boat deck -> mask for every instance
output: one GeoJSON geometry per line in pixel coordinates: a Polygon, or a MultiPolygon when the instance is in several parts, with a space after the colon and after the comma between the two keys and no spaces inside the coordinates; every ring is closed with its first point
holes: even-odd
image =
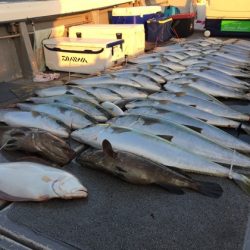
{"type": "MultiPolygon", "coordinates": [[[[187,191],[185,195],[174,195],[157,186],[140,186],[129,184],[107,174],[79,166],[75,163],[71,163],[64,168],[76,175],[89,190],[89,195],[87,199],[67,201],[63,200],[53,200],[41,203],[32,202],[5,204],[0,212],[0,245],[5,249],[76,249],[91,250],[95,249],[110,250],[122,249],[179,250],[187,249],[216,250],[235,250],[250,249],[250,227],[248,222],[250,207],[250,199],[232,180],[219,178],[194,175],[197,179],[216,182],[220,184],[224,190],[222,197],[218,199],[209,198],[193,192],[187,191]]],[[[62,84],[62,81],[47,83],[32,83],[24,80],[20,80],[12,83],[0,83],[0,101],[2,106],[22,99],[32,94],[32,88],[44,85],[62,84]]],[[[230,104],[245,112],[250,110],[250,104],[234,102],[230,102],[230,104]]],[[[13,154],[8,156],[1,154],[1,162],[18,159],[23,155],[13,154]]],[[[250,135],[241,134],[240,139],[250,142],[250,135]]],[[[64,76],[61,80],[65,80],[68,76],[64,76]]],[[[234,130],[227,131],[236,134],[234,130]]]]}

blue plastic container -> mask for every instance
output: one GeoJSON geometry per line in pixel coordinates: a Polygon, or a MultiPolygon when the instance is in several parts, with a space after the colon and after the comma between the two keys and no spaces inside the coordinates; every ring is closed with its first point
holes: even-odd
{"type": "Polygon", "coordinates": [[[163,18],[156,18],[150,19],[147,21],[146,30],[146,41],[149,42],[153,42],[158,44],[161,43],[168,41],[172,36],[172,32],[171,27],[173,19],[172,21],[172,18],[161,17],[163,18]]]}
{"type": "Polygon", "coordinates": [[[149,14],[141,16],[112,16],[112,24],[145,24],[149,19],[156,18],[158,16],[155,12],[155,14],[149,14]]]}
{"type": "Polygon", "coordinates": [[[169,17],[173,15],[180,14],[180,12],[179,8],[178,8],[174,6],[166,6],[164,10],[164,17],[169,17]]]}
{"type": "Polygon", "coordinates": [[[161,7],[159,6],[140,6],[138,7],[118,8],[114,8],[112,11],[112,16],[111,20],[113,24],[144,24],[146,23],[148,19],[159,17],[158,13],[162,13],[161,16],[163,16],[163,14],[161,11],[161,7]]]}

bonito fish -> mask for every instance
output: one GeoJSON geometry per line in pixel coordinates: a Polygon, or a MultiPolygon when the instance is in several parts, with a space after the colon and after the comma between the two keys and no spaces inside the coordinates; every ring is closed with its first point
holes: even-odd
{"type": "Polygon", "coordinates": [[[247,157],[230,149],[224,147],[211,141],[200,134],[184,126],[176,124],[172,122],[166,120],[148,117],[140,115],[127,115],[123,116],[117,117],[109,121],[109,123],[116,126],[120,126],[138,130],[147,133],[156,135],[168,140],[182,148],[195,154],[203,156],[211,160],[219,163],[232,164],[243,167],[250,167],[250,158],[247,157]]]}
{"type": "Polygon", "coordinates": [[[127,78],[117,77],[110,75],[107,76],[95,77],[83,79],[79,79],[71,80],[69,84],[75,84],[81,86],[81,85],[86,87],[87,86],[100,86],[105,83],[110,83],[121,84],[131,86],[139,87],[142,86],[138,83],[134,81],[127,78]]]}
{"type": "Polygon", "coordinates": [[[227,66],[216,63],[210,63],[203,61],[203,64],[202,62],[198,65],[193,65],[189,67],[189,69],[194,70],[212,69],[223,73],[230,76],[235,77],[249,78],[249,74],[246,72],[242,70],[239,70],[228,67],[227,66]]]}
{"type": "Polygon", "coordinates": [[[103,88],[103,86],[83,87],[82,85],[81,88],[82,88],[89,93],[95,96],[98,100],[103,101],[114,101],[121,100],[122,98],[122,96],[118,94],[118,93],[111,90],[112,89],[103,88]]]}
{"type": "Polygon", "coordinates": [[[122,151],[114,152],[110,143],[105,139],[102,144],[103,150],[91,149],[84,152],[77,158],[77,162],[84,166],[108,172],[130,183],[146,185],[151,184],[158,185],[173,193],[180,194],[184,194],[182,188],[188,188],[207,196],[216,198],[220,197],[222,193],[222,188],[218,184],[205,182],[200,182],[178,173],[169,168],[153,162],[137,155],[122,151]]]}
{"type": "Polygon", "coordinates": [[[204,122],[194,118],[187,116],[183,114],[172,112],[162,109],[154,107],[148,107],[140,107],[127,110],[126,113],[133,114],[143,115],[149,117],[153,117],[167,120],[177,124],[183,125],[195,131],[220,145],[230,148],[238,150],[244,152],[250,152],[250,146],[248,143],[244,142],[218,128],[210,125],[204,122]]]}
{"type": "Polygon", "coordinates": [[[18,103],[16,106],[22,110],[27,111],[33,111],[46,114],[55,119],[60,121],[70,128],[74,129],[81,128],[94,123],[96,122],[95,120],[82,111],[68,105],[60,104],[56,103],[46,104],[40,104],[22,103],[18,103]]]}
{"type": "Polygon", "coordinates": [[[176,79],[170,82],[170,80],[166,85],[165,83],[164,87],[167,91],[169,87],[170,89],[172,85],[176,85],[189,86],[204,92],[213,96],[216,97],[232,98],[237,99],[250,99],[250,96],[249,96],[243,92],[238,90],[234,88],[230,88],[219,84],[209,80],[200,78],[201,79],[193,78],[186,79],[178,80],[176,79]]]}
{"type": "Polygon", "coordinates": [[[137,88],[125,85],[107,84],[108,85],[104,84],[103,83],[102,88],[106,88],[118,94],[123,98],[145,98],[149,95],[146,92],[140,89],[137,89],[137,88]]]}
{"type": "Polygon", "coordinates": [[[208,101],[201,99],[200,98],[188,95],[184,92],[178,93],[171,93],[164,91],[160,92],[158,92],[148,96],[149,99],[158,100],[164,100],[182,104],[188,106],[194,107],[197,109],[202,110],[215,115],[232,119],[244,121],[250,121],[250,116],[237,111],[221,103],[221,104],[208,101]]]}
{"type": "Polygon", "coordinates": [[[127,128],[107,125],[106,123],[101,125],[91,125],[83,129],[76,130],[71,134],[72,138],[79,141],[100,149],[104,140],[108,140],[113,146],[115,150],[133,153],[163,165],[176,168],[187,171],[208,175],[212,175],[220,177],[227,177],[231,176],[246,192],[250,193],[250,179],[243,175],[233,172],[231,174],[229,169],[215,163],[209,161],[205,158],[191,153],[190,152],[180,148],[168,141],[159,137],[153,135],[140,132],[137,130],[132,130],[127,128]]]}
{"type": "Polygon", "coordinates": [[[85,187],[80,183],[78,179],[71,174],[65,171],[40,164],[31,162],[14,162],[10,163],[0,163],[0,199],[8,201],[43,201],[54,198],[69,199],[80,198],[87,197],[87,191],[85,187]]]}
{"type": "Polygon", "coordinates": [[[69,137],[69,128],[60,122],[45,114],[42,114],[37,112],[33,112],[21,111],[9,109],[2,109],[4,110],[0,110],[0,122],[3,124],[15,127],[32,127],[42,129],[52,133],[60,137],[64,137],[65,138],[69,137]]]}
{"type": "Polygon", "coordinates": [[[205,70],[188,70],[182,73],[187,74],[189,74],[205,78],[216,82],[222,85],[240,89],[245,89],[247,90],[249,86],[249,84],[243,81],[241,81],[233,77],[218,71],[214,70],[209,70],[203,69],[205,70]]]}
{"type": "Polygon", "coordinates": [[[124,71],[113,73],[112,74],[113,76],[117,76],[125,78],[136,76],[144,76],[148,77],[152,79],[156,82],[161,84],[164,83],[165,83],[165,79],[153,72],[144,70],[139,70],[136,72],[131,72],[125,71],[124,73],[124,71]]]}
{"type": "Polygon", "coordinates": [[[17,128],[5,126],[0,126],[0,137],[1,147],[3,147],[3,150],[10,151],[17,151],[15,150],[21,151],[38,154],[44,158],[49,160],[61,166],[65,165],[75,157],[75,153],[65,141],[58,137],[46,131],[34,128],[27,128],[23,127],[17,128]]]}
{"type": "Polygon", "coordinates": [[[89,115],[89,116],[94,118],[96,121],[103,122],[107,121],[109,115],[101,106],[85,100],[74,96],[68,95],[58,95],[60,96],[43,97],[45,98],[35,97],[31,97],[27,99],[28,102],[32,102],[37,104],[48,103],[46,104],[53,103],[60,103],[69,105],[77,108],[83,111],[89,115]]]}
{"type": "Polygon", "coordinates": [[[168,91],[176,93],[181,92],[187,93],[188,95],[197,97],[201,99],[217,103],[221,103],[221,102],[211,95],[204,92],[191,86],[183,84],[184,85],[172,83],[171,82],[164,85],[164,88],[168,91]]]}
{"type": "Polygon", "coordinates": [[[97,97],[88,92],[76,86],[73,86],[67,85],[65,86],[57,86],[44,89],[40,89],[35,91],[35,94],[40,97],[44,97],[60,95],[71,94],[75,96],[94,103],[98,104],[100,100],[96,98],[97,97]]]}
{"type": "Polygon", "coordinates": [[[241,125],[240,124],[239,122],[222,117],[214,115],[210,113],[194,108],[196,107],[187,106],[179,103],[169,102],[171,101],[159,100],[161,101],[156,100],[144,99],[146,100],[141,100],[130,102],[126,104],[126,108],[142,107],[149,106],[155,107],[171,111],[190,116],[191,117],[199,119],[209,124],[218,126],[222,127],[237,128],[241,125]]]}

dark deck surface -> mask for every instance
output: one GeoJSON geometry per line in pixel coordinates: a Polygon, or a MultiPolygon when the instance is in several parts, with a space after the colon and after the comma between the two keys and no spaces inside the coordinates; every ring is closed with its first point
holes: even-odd
{"type": "MultiPolygon", "coordinates": [[[[131,249],[146,249],[153,250],[166,249],[181,250],[186,249],[203,250],[242,250],[245,242],[245,250],[249,250],[249,236],[245,238],[250,208],[250,199],[233,181],[226,179],[191,175],[195,178],[219,183],[224,189],[223,197],[216,199],[209,198],[196,193],[187,191],[185,195],[173,195],[156,186],[138,186],[126,183],[106,174],[78,166],[73,162],[65,168],[75,174],[89,190],[89,197],[85,199],[72,201],[54,200],[42,203],[35,203],[31,202],[10,204],[0,211],[0,248],[9,249],[68,249],[98,249],[102,250],[131,249]],[[14,244],[12,240],[19,241],[19,245],[14,244]]],[[[9,103],[25,97],[32,92],[26,86],[32,84],[35,88],[37,84],[22,81],[12,84],[0,84],[0,102],[9,103]]],[[[240,135],[242,139],[250,142],[250,136],[240,135]]],[[[250,111],[249,106],[244,106],[244,111],[250,111]]],[[[18,160],[18,156],[13,154],[13,160],[18,160]]],[[[229,104],[238,104],[236,101],[229,104]]],[[[1,162],[6,161],[2,157],[1,162]]],[[[241,110],[241,106],[236,107],[241,110]]]]}

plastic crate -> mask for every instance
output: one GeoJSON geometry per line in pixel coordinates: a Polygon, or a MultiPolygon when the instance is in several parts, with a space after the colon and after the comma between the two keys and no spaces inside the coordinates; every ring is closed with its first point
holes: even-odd
{"type": "Polygon", "coordinates": [[[173,20],[172,28],[175,36],[180,38],[181,37],[187,37],[193,34],[194,30],[194,25],[195,13],[181,13],[183,14],[179,14],[171,16],[171,17],[173,20]]]}
{"type": "Polygon", "coordinates": [[[112,23],[115,24],[145,24],[147,20],[152,18],[157,17],[157,13],[161,12],[161,7],[159,6],[142,6],[138,7],[118,8],[114,8],[112,11],[112,23]]]}
{"type": "Polygon", "coordinates": [[[147,42],[151,42],[160,43],[168,41],[172,36],[171,27],[173,19],[171,18],[155,18],[147,21],[146,30],[146,40],[147,42]]]}

